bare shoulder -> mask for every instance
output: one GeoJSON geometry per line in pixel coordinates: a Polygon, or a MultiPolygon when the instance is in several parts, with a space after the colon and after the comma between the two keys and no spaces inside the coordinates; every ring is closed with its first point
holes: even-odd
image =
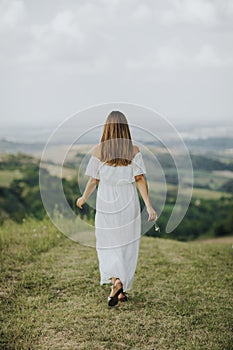
{"type": "Polygon", "coordinates": [[[101,154],[100,148],[100,144],[98,144],[94,146],[92,151],[92,155],[98,158],[100,158],[101,154]]]}
{"type": "Polygon", "coordinates": [[[136,155],[140,150],[138,146],[134,145],[133,146],[133,155],[136,155]]]}

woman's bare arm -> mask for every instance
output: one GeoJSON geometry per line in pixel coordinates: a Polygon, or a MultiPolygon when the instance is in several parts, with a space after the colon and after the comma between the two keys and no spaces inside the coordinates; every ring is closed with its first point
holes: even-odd
{"type": "Polygon", "coordinates": [[[148,216],[148,221],[153,221],[157,220],[157,214],[155,210],[153,208],[150,199],[149,195],[148,186],[147,182],[143,174],[141,174],[134,177],[138,188],[146,207],[149,217],[148,216]]]}
{"type": "MultiPolygon", "coordinates": [[[[82,196],[83,197],[78,198],[76,202],[76,206],[78,206],[81,210],[82,208],[82,206],[87,200],[93,192],[98,184],[100,180],[92,177],[90,177],[86,185],[86,187],[82,196]]],[[[98,144],[93,148],[92,153],[92,155],[98,158],[100,158],[100,144],[98,144]]]]}
{"type": "Polygon", "coordinates": [[[84,204],[93,192],[95,189],[99,181],[99,180],[92,177],[90,177],[87,183],[86,187],[82,196],[83,197],[79,197],[76,202],[76,206],[82,209],[83,204],[84,204]]]}

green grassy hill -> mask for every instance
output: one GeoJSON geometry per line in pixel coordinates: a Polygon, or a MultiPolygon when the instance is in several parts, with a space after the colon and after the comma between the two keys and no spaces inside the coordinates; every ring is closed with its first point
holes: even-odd
{"type": "Polygon", "coordinates": [[[110,285],[100,286],[97,255],[95,249],[79,245],[65,237],[48,221],[27,220],[21,225],[7,221],[1,228],[0,240],[1,256],[1,320],[0,349],[72,349],[117,349],[200,350],[233,350],[232,333],[233,316],[232,297],[232,242],[228,236],[228,241],[194,242],[186,243],[158,238],[142,237],[139,258],[133,288],[129,293],[129,301],[112,308],[107,307],[107,297],[110,291],[110,285]]]}

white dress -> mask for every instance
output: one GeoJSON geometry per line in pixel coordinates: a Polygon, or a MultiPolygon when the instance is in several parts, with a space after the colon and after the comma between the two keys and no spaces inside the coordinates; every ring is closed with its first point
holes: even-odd
{"type": "Polygon", "coordinates": [[[102,162],[96,157],[92,155],[88,162],[85,174],[100,180],[98,186],[96,200],[95,229],[96,243],[96,248],[99,262],[100,278],[101,276],[100,285],[110,282],[110,278],[114,276],[120,278],[123,284],[123,291],[131,290],[132,286],[138,258],[139,249],[141,234],[141,220],[140,205],[134,176],[141,174],[146,174],[145,166],[143,160],[140,150],[132,159],[132,163],[126,166],[111,166],[102,162]]]}

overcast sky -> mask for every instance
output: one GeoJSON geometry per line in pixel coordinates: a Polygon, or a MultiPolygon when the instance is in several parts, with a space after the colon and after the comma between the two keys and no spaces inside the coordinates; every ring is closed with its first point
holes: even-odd
{"type": "Polygon", "coordinates": [[[223,121],[230,123],[233,117],[233,0],[75,0],[0,0],[0,90],[1,94],[0,117],[2,125],[9,124],[47,125],[58,123],[79,110],[98,104],[117,101],[133,103],[156,109],[174,123],[186,122],[219,123],[223,121]]]}

